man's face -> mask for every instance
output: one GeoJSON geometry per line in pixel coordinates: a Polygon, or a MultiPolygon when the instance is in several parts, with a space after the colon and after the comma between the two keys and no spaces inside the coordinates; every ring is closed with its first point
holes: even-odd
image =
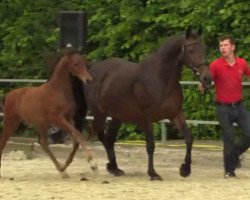
{"type": "Polygon", "coordinates": [[[224,57],[228,57],[232,55],[234,55],[235,45],[230,43],[230,40],[229,39],[225,39],[227,40],[220,41],[220,51],[222,56],[224,57]]]}

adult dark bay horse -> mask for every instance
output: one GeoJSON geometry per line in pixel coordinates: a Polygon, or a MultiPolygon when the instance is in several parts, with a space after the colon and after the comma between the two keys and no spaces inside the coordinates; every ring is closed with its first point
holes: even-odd
{"type": "Polygon", "coordinates": [[[146,144],[146,148],[148,156],[148,174],[152,180],[163,180],[156,172],[154,168],[153,159],[155,144],[153,134],[152,123],[164,119],[170,119],[178,129],[185,136],[186,150],[185,162],[181,165],[180,170],[181,176],[186,177],[190,175],[191,171],[191,154],[193,139],[192,134],[187,126],[182,108],[183,96],[181,86],[179,82],[182,66],[186,65],[197,75],[199,75],[200,80],[205,87],[211,86],[211,76],[208,67],[205,63],[203,44],[200,37],[201,31],[198,32],[188,29],[185,34],[173,37],[166,41],[160,49],[150,55],[142,62],[138,64],[127,61],[117,58],[112,58],[92,64],[89,71],[93,77],[93,81],[86,86],[86,97],[87,103],[94,117],[93,125],[93,129],[104,146],[106,150],[109,161],[107,165],[107,170],[112,174],[119,176],[125,172],[118,168],[114,148],[114,144],[116,140],[116,134],[122,122],[136,123],[145,132],[146,144]],[[112,121],[106,133],[104,133],[104,127],[107,116],[112,116],[112,121]]]}
{"type": "Polygon", "coordinates": [[[72,159],[79,144],[81,145],[89,163],[90,163],[92,169],[96,169],[96,165],[93,165],[91,152],[85,146],[83,137],[80,132],[76,129],[81,123],[74,124],[74,119],[79,118],[75,109],[77,107],[74,96],[77,95],[72,90],[77,83],[76,78],[80,79],[82,82],[86,83],[92,80],[92,76],[87,72],[86,63],[82,56],[74,51],[70,50],[65,53],[65,55],[56,63],[52,76],[48,82],[38,87],[25,87],[13,90],[6,96],[3,108],[4,115],[3,124],[3,132],[0,141],[0,168],[1,166],[1,160],[3,148],[4,148],[8,139],[17,129],[22,121],[34,125],[39,131],[40,135],[40,139],[39,141],[44,151],[48,154],[55,165],[57,170],[64,176],[66,175],[65,170],[72,161],[72,159]],[[73,149],[65,163],[62,167],[48,147],[47,136],[48,130],[51,125],[54,125],[64,130],[71,135],[74,143],[73,149]]]}

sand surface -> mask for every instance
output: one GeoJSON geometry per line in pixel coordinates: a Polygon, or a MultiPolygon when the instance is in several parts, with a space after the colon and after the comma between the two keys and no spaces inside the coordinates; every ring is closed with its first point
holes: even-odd
{"type": "MultiPolygon", "coordinates": [[[[155,169],[162,177],[164,181],[150,181],[146,173],[147,169],[147,156],[144,146],[116,145],[118,163],[120,168],[126,172],[125,176],[119,177],[115,177],[107,173],[105,165],[107,161],[104,150],[101,145],[89,145],[95,152],[99,169],[97,173],[92,172],[83,156],[81,151],[78,152],[73,162],[66,171],[70,177],[65,179],[58,173],[50,159],[41,150],[37,143],[30,154],[23,150],[18,150],[11,148],[6,149],[2,159],[2,178],[0,178],[0,200],[48,200],[52,199],[71,200],[76,200],[80,199],[87,200],[110,200],[114,199],[121,200],[158,200],[171,199],[175,200],[192,199],[212,200],[213,199],[243,199],[245,200],[250,198],[250,156],[247,152],[241,167],[236,172],[238,177],[233,179],[225,179],[223,176],[222,149],[213,150],[207,149],[194,148],[193,155],[192,173],[190,177],[186,178],[182,178],[179,174],[179,167],[184,159],[185,149],[183,148],[156,147],[155,160],[155,169]],[[80,181],[81,178],[86,178],[88,181],[80,181]]],[[[54,145],[53,150],[61,163],[64,163],[67,154],[70,150],[70,145],[54,145]]]]}

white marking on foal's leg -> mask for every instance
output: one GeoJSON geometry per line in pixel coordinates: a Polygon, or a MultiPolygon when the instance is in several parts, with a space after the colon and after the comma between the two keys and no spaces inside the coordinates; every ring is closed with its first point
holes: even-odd
{"type": "Polygon", "coordinates": [[[91,171],[97,172],[98,171],[98,167],[96,162],[97,161],[93,160],[92,156],[89,156],[87,160],[89,164],[91,169],[93,170],[91,171]]]}

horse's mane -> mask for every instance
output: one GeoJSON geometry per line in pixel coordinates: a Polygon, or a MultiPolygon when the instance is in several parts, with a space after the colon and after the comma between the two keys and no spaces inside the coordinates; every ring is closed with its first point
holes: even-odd
{"type": "Polygon", "coordinates": [[[164,43],[158,51],[160,54],[164,56],[167,55],[171,58],[175,53],[176,55],[176,51],[180,50],[177,48],[181,48],[182,46],[181,44],[183,43],[184,35],[183,33],[170,37],[166,38],[164,43]]]}

